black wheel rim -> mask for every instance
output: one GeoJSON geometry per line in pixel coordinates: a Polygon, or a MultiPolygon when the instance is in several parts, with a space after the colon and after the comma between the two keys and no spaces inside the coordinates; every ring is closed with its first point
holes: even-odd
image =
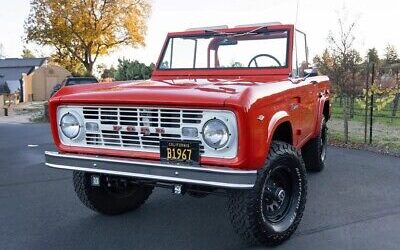
{"type": "Polygon", "coordinates": [[[320,150],[321,154],[320,156],[322,161],[325,161],[327,149],[327,140],[328,142],[327,130],[326,126],[323,126],[321,132],[321,140],[320,145],[321,149],[320,150]]]}
{"type": "Polygon", "coordinates": [[[283,166],[278,166],[271,171],[265,180],[264,185],[262,196],[261,206],[263,218],[264,222],[269,223],[279,223],[287,218],[288,213],[290,212],[294,197],[295,182],[293,177],[293,173],[289,170],[283,166]]]}

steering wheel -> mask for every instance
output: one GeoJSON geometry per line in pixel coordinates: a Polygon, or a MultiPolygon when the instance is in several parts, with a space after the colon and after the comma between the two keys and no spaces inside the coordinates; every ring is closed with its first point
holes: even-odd
{"type": "Polygon", "coordinates": [[[258,59],[260,57],[267,57],[273,59],[278,65],[280,67],[282,66],[278,59],[277,59],[273,56],[269,54],[261,54],[254,56],[250,61],[248,65],[249,69],[253,61],[254,61],[256,67],[258,68],[257,58],[258,59]]]}

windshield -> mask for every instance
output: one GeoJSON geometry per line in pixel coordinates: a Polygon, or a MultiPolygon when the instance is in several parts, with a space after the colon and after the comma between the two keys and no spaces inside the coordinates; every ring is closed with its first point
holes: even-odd
{"type": "Polygon", "coordinates": [[[287,67],[287,61],[288,33],[287,31],[260,32],[236,33],[221,33],[210,31],[209,34],[196,36],[189,36],[173,37],[169,38],[168,43],[163,53],[162,59],[159,65],[159,69],[163,70],[174,69],[206,69],[229,68],[272,68],[287,67]]]}

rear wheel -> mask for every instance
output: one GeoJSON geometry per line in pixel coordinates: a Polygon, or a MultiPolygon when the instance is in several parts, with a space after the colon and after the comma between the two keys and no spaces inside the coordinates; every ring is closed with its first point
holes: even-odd
{"type": "Polygon", "coordinates": [[[320,125],[320,134],[316,138],[312,139],[303,147],[302,152],[303,157],[305,164],[307,170],[315,172],[318,172],[323,170],[325,166],[326,153],[327,153],[328,138],[327,127],[325,118],[322,118],[320,125]]]}
{"type": "Polygon", "coordinates": [[[288,239],[296,229],[301,220],[305,206],[307,188],[306,177],[306,173],[301,156],[291,145],[281,142],[274,142],[271,147],[267,162],[264,168],[259,172],[257,180],[254,187],[250,190],[236,190],[229,193],[228,207],[231,220],[235,230],[247,243],[252,244],[257,243],[269,246],[277,245],[288,239]]]}
{"type": "Polygon", "coordinates": [[[75,191],[83,204],[87,207],[97,212],[108,215],[115,215],[134,210],[141,206],[148,198],[152,192],[153,187],[143,186],[115,177],[103,175],[99,175],[99,186],[93,186],[91,178],[92,174],[78,171],[74,171],[73,176],[75,191]]]}

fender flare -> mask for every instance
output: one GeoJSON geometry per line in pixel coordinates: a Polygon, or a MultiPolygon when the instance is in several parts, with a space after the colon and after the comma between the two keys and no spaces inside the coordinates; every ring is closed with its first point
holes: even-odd
{"type": "MultiPolygon", "coordinates": [[[[277,127],[283,123],[285,122],[289,122],[291,123],[289,114],[285,111],[278,111],[272,116],[268,125],[267,138],[267,155],[269,151],[269,146],[271,145],[273,136],[277,127]]],[[[292,138],[294,138],[293,131],[293,126],[292,129],[292,138]]]]}

